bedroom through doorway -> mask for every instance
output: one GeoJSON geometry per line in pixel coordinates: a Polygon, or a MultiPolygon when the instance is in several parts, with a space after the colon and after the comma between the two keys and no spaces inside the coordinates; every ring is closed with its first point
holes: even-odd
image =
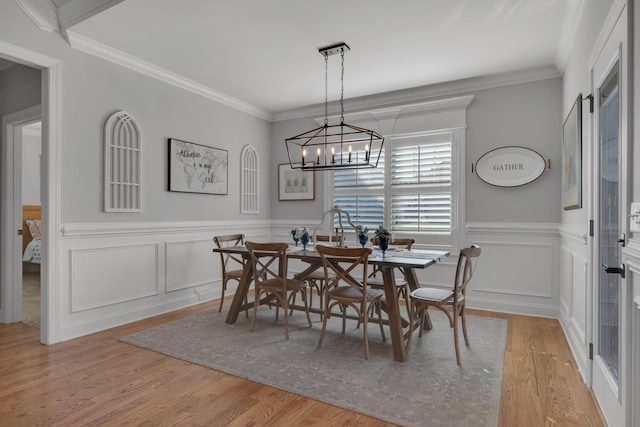
{"type": "Polygon", "coordinates": [[[22,322],[40,328],[41,304],[41,282],[40,278],[41,250],[41,234],[40,230],[41,222],[41,139],[41,120],[22,127],[21,154],[21,172],[22,229],[22,322]]]}

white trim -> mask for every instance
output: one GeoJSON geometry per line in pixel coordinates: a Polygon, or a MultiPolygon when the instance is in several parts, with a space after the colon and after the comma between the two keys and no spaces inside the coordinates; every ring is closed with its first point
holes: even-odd
{"type": "Polygon", "coordinates": [[[89,18],[123,1],[124,0],[64,0],[66,1],[57,8],[58,21],[61,29],[65,31],[72,26],[89,18]]]}
{"type": "Polygon", "coordinates": [[[570,56],[571,50],[573,48],[577,34],[579,25],[581,21],[584,10],[585,0],[571,0],[567,2],[567,7],[565,11],[560,38],[555,58],[555,63],[558,69],[564,72],[565,69],[570,56]]]}
{"type": "Polygon", "coordinates": [[[43,133],[42,168],[44,185],[42,187],[42,212],[43,248],[41,270],[41,296],[42,312],[40,334],[41,343],[51,344],[59,341],[59,295],[59,263],[59,241],[60,195],[61,133],[60,129],[61,117],[61,65],[58,60],[5,42],[0,41],[0,55],[12,61],[37,68],[42,70],[42,98],[41,102],[42,110],[43,133]]]}
{"type": "Polygon", "coordinates": [[[204,221],[182,222],[142,222],[94,223],[63,224],[61,227],[61,235],[65,238],[81,238],[102,237],[133,236],[157,234],[164,234],[187,233],[191,232],[200,233],[207,233],[213,230],[227,229],[232,230],[240,228],[244,230],[262,229],[270,227],[271,221],[267,220],[248,220],[246,221],[230,220],[224,221],[204,221]]]}
{"type": "MultiPolygon", "coordinates": [[[[563,75],[554,65],[517,72],[497,74],[489,76],[484,76],[407,89],[393,92],[389,92],[357,98],[348,99],[348,110],[354,112],[384,106],[391,107],[402,104],[420,103],[425,100],[441,97],[452,96],[462,93],[552,79],[559,78],[563,75]]],[[[324,113],[324,103],[280,112],[273,113],[271,121],[275,122],[301,118],[317,117],[324,113]]],[[[329,103],[329,108],[332,113],[340,111],[338,102],[329,103]]]]}
{"type": "Polygon", "coordinates": [[[87,53],[122,66],[163,82],[210,99],[235,109],[265,120],[271,120],[271,114],[267,111],[252,105],[221,92],[140,59],[75,33],[68,31],[67,33],[70,45],[74,48],[87,53]]]}
{"type": "Polygon", "coordinates": [[[466,224],[466,233],[473,233],[507,234],[511,235],[516,234],[532,235],[549,236],[558,236],[558,223],[519,223],[475,222],[470,222],[466,224]]]}
{"type": "Polygon", "coordinates": [[[16,3],[33,22],[39,29],[47,31],[59,31],[60,29],[58,22],[58,15],[56,5],[50,0],[15,0],[16,3]]]}

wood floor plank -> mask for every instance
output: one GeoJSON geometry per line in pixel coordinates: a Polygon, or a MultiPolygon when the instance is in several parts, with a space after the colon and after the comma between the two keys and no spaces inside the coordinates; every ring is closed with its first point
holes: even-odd
{"type": "MultiPolygon", "coordinates": [[[[208,310],[218,310],[214,301],[50,346],[40,345],[38,329],[20,324],[0,325],[0,417],[6,426],[40,425],[145,426],[177,425],[261,426],[265,425],[334,426],[388,426],[393,425],[370,417],[287,392],[119,342],[119,337],[208,310]]],[[[470,310],[468,314],[505,319],[508,323],[499,419],[499,426],[603,426],[602,421],[590,391],[583,382],[558,320],[470,310]]]]}

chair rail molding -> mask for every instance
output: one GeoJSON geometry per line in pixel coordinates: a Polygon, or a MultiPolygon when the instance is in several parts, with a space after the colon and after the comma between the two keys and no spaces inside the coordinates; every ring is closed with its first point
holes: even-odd
{"type": "Polygon", "coordinates": [[[513,223],[491,222],[467,222],[466,227],[466,233],[473,233],[500,234],[514,234],[533,235],[557,237],[559,236],[559,224],[555,223],[513,223]]]}

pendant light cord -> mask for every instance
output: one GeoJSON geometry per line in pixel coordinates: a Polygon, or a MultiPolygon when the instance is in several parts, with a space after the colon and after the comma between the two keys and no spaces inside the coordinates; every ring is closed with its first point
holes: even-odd
{"type": "Polygon", "coordinates": [[[344,104],[343,100],[344,94],[344,48],[342,48],[341,51],[341,89],[340,102],[341,110],[340,123],[343,124],[344,122],[344,104]]]}

